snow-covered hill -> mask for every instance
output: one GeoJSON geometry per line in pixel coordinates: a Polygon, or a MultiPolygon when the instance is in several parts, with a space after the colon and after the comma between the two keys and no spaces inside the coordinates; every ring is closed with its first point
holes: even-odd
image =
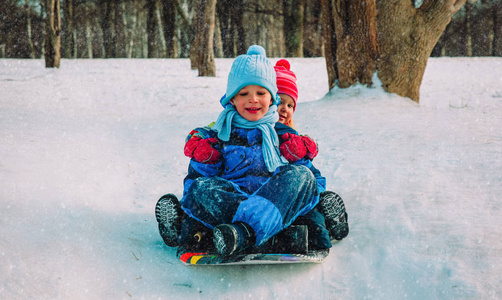
{"type": "Polygon", "coordinates": [[[157,232],[154,208],[157,199],[168,191],[180,195],[188,161],[182,151],[185,136],[193,128],[214,121],[221,109],[218,100],[224,92],[231,59],[217,59],[217,78],[199,78],[187,60],[62,60],[61,69],[45,69],[42,60],[0,60],[0,298],[7,299],[502,299],[502,96],[502,58],[448,58],[430,59],[422,84],[420,105],[377,88],[354,87],[344,90],[334,89],[329,94],[324,59],[290,59],[299,80],[300,102],[294,117],[300,130],[317,139],[321,152],[314,162],[327,178],[329,189],[338,192],[347,204],[351,232],[347,238],[333,246],[330,256],[323,264],[214,267],[186,267],[176,260],[174,250],[165,246],[157,232]]]}

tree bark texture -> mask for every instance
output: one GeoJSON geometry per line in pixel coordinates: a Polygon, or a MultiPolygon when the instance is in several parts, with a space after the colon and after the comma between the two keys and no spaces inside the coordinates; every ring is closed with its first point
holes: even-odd
{"type": "Polygon", "coordinates": [[[244,53],[245,49],[245,32],[242,21],[243,15],[243,0],[218,0],[216,4],[216,10],[218,17],[218,21],[220,26],[224,57],[231,58],[244,53]]]}
{"type": "Polygon", "coordinates": [[[454,14],[464,5],[466,0],[425,0],[420,8],[414,8],[408,0],[388,0],[378,2],[377,8],[379,13],[378,18],[379,37],[381,53],[377,68],[379,77],[385,90],[413,100],[419,103],[420,88],[428,59],[435,45],[454,14]]]}
{"type": "Polygon", "coordinates": [[[47,68],[60,67],[61,52],[61,27],[60,4],[60,0],[46,0],[46,6],[45,4],[46,14],[46,24],[45,59],[45,65],[47,68]]]}
{"type": "Polygon", "coordinates": [[[287,57],[303,57],[303,40],[304,6],[304,0],[283,0],[284,27],[284,31],[286,54],[287,57]]]}
{"type": "Polygon", "coordinates": [[[166,0],[162,2],[163,7],[163,12],[162,16],[163,20],[163,32],[166,43],[167,58],[174,58],[178,56],[176,49],[177,49],[176,44],[176,8],[173,0],[166,0]]]}
{"type": "Polygon", "coordinates": [[[466,1],[465,6],[465,16],[463,32],[463,44],[465,48],[463,50],[463,56],[472,57],[473,55],[472,34],[471,26],[472,26],[471,22],[472,14],[472,4],[468,1],[466,1]]]}
{"type": "Polygon", "coordinates": [[[316,0],[312,1],[306,1],[304,11],[303,39],[303,57],[320,57],[324,56],[322,38],[317,38],[322,35],[322,26],[321,13],[322,9],[321,0],[316,0]]]}
{"type": "Polygon", "coordinates": [[[495,5],[495,2],[492,10],[493,26],[493,38],[491,47],[492,51],[491,55],[494,56],[502,56],[502,4],[498,4],[498,8],[496,3],[495,5]]]}
{"type": "Polygon", "coordinates": [[[124,16],[124,12],[123,5],[119,1],[115,1],[115,10],[113,22],[114,24],[114,40],[115,42],[114,51],[117,58],[126,58],[126,47],[125,28],[123,20],[124,16]]]}
{"type": "Polygon", "coordinates": [[[237,0],[237,3],[240,3],[240,5],[233,5],[231,8],[232,11],[231,16],[231,20],[233,31],[236,35],[235,40],[236,55],[245,54],[247,50],[245,40],[246,42],[246,30],[244,29],[243,18],[244,13],[242,5],[242,0],[237,0]]]}
{"type": "Polygon", "coordinates": [[[63,5],[63,11],[65,22],[65,29],[63,43],[64,58],[74,58],[76,54],[75,53],[75,47],[76,47],[74,38],[73,19],[73,0],[64,0],[63,5]]]}
{"type": "Polygon", "coordinates": [[[149,58],[153,58],[155,53],[157,49],[157,45],[155,36],[156,28],[156,10],[158,6],[158,1],[156,0],[148,0],[147,3],[147,43],[148,47],[147,52],[147,57],[149,58]]]}
{"type": "MultiPolygon", "coordinates": [[[[86,18],[85,23],[86,44],[87,48],[87,55],[89,59],[92,59],[93,57],[93,50],[92,35],[92,31],[91,24],[89,18],[86,18]]],[[[87,5],[86,10],[88,14],[90,11],[90,9],[87,5]]]]}
{"type": "Polygon", "coordinates": [[[328,82],[330,91],[334,87],[338,81],[338,74],[337,47],[337,37],[335,34],[335,26],[333,17],[334,9],[333,1],[329,0],[321,0],[322,7],[323,39],[325,57],[328,76],[328,82]]]}
{"type": "Polygon", "coordinates": [[[116,57],[116,44],[114,28],[114,12],[116,9],[115,5],[115,1],[111,1],[105,0],[101,5],[103,6],[104,14],[101,25],[103,33],[103,43],[105,51],[105,58],[111,58],[116,57]]]}
{"type": "Polygon", "coordinates": [[[32,36],[31,16],[31,8],[30,8],[28,0],[26,0],[26,4],[25,5],[26,9],[27,23],[27,34],[28,42],[30,50],[30,56],[33,60],[35,57],[35,51],[32,36]]]}
{"type": "MultiPolygon", "coordinates": [[[[240,30],[245,31],[245,35],[244,46],[258,44],[262,46],[266,49],[266,53],[268,57],[278,57],[285,56],[285,41],[284,31],[283,0],[244,0],[242,18],[233,20],[236,22],[237,35],[238,39],[244,36],[240,30]]],[[[246,53],[247,47],[241,48],[240,46],[237,52],[238,55],[246,53]]]]}
{"type": "Polygon", "coordinates": [[[424,0],[420,8],[415,8],[409,0],[388,0],[375,2],[374,0],[364,2],[344,0],[322,0],[323,14],[325,53],[330,89],[336,85],[342,88],[348,87],[358,82],[368,85],[372,84],[372,76],[377,69],[383,87],[387,92],[394,93],[418,102],[420,86],[428,59],[436,43],[454,14],[463,6],[466,0],[424,0]]]}
{"type": "Polygon", "coordinates": [[[202,26],[197,28],[198,32],[197,36],[199,48],[198,51],[198,76],[208,76],[212,77],[216,76],[216,71],[214,53],[214,38],[215,22],[216,0],[202,0],[200,3],[200,10],[202,14],[201,16],[202,26]]]}
{"type": "MultiPolygon", "coordinates": [[[[372,81],[372,77],[376,70],[376,62],[379,56],[378,32],[375,0],[362,1],[340,0],[327,0],[328,3],[324,4],[330,15],[328,20],[325,16],[325,22],[329,22],[331,30],[334,31],[334,37],[325,36],[331,43],[331,48],[324,54],[333,56],[326,63],[333,63],[335,67],[330,70],[337,73],[328,77],[339,81],[337,83],[341,88],[345,88],[357,83],[371,85],[372,81]]],[[[329,86],[334,86],[336,82],[332,82],[329,86]]]]}
{"type": "Polygon", "coordinates": [[[203,6],[201,1],[195,1],[193,5],[194,13],[192,21],[192,27],[194,34],[193,34],[190,46],[190,61],[192,70],[198,69],[200,51],[199,51],[201,40],[200,42],[201,36],[200,38],[201,32],[201,27],[205,25],[203,25],[203,6]]]}

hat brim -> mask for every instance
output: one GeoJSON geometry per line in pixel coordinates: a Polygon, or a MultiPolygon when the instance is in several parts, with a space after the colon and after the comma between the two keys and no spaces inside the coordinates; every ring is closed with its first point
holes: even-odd
{"type": "Polygon", "coordinates": [[[263,84],[263,80],[257,79],[258,80],[253,80],[247,81],[247,82],[240,85],[236,88],[229,94],[225,94],[220,101],[220,102],[223,107],[227,106],[230,102],[231,99],[242,89],[247,86],[253,85],[257,85],[266,88],[270,93],[272,95],[273,105],[278,105],[280,102],[280,98],[276,91],[275,93],[271,91],[269,87],[266,86],[266,84],[263,84]]]}

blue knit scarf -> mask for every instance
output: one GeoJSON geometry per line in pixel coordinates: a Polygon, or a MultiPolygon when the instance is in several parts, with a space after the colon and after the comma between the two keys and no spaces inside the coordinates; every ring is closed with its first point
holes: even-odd
{"type": "Polygon", "coordinates": [[[274,127],[279,118],[276,105],[270,106],[268,112],[260,119],[256,121],[249,121],[240,116],[233,105],[227,104],[224,109],[220,114],[213,128],[214,130],[218,132],[218,138],[224,141],[229,141],[232,128],[232,125],[240,128],[249,129],[258,128],[262,134],[262,145],[264,160],[269,172],[274,172],[278,166],[288,165],[288,161],[283,157],[281,155],[279,149],[279,140],[274,127]]]}

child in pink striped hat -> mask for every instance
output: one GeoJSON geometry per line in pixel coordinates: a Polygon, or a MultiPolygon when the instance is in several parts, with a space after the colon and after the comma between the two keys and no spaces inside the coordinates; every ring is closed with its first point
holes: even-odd
{"type": "MultiPolygon", "coordinates": [[[[295,129],[293,118],[292,118],[296,108],[298,96],[297,80],[294,72],[290,70],[290,63],[285,59],[279,59],[274,67],[276,74],[278,91],[281,101],[278,106],[279,122],[292,128],[295,129]]],[[[294,162],[305,157],[309,158],[311,161],[316,156],[318,152],[316,143],[309,137],[287,133],[281,136],[284,141],[280,148],[282,155],[290,162],[294,162]]]]}
{"type": "MultiPolygon", "coordinates": [[[[304,224],[308,225],[309,237],[309,244],[321,246],[328,243],[323,233],[326,227],[329,233],[329,239],[334,240],[340,240],[346,237],[349,231],[348,222],[348,217],[343,201],[339,195],[331,191],[326,191],[325,186],[317,186],[320,193],[320,201],[316,208],[304,216],[298,219],[294,224],[304,224]]],[[[279,120],[278,122],[283,124],[276,124],[276,129],[280,129],[280,127],[286,125],[296,130],[293,119],[293,115],[296,109],[298,97],[297,79],[295,73],[290,70],[290,63],[285,59],[279,59],[274,67],[276,72],[278,92],[282,102],[278,105],[279,120]]],[[[318,153],[318,148],[316,143],[309,137],[305,135],[301,135],[288,132],[279,136],[283,141],[280,146],[281,154],[291,163],[301,163],[313,164],[311,162],[318,153]]],[[[321,177],[320,172],[316,176],[321,177]]]]}

